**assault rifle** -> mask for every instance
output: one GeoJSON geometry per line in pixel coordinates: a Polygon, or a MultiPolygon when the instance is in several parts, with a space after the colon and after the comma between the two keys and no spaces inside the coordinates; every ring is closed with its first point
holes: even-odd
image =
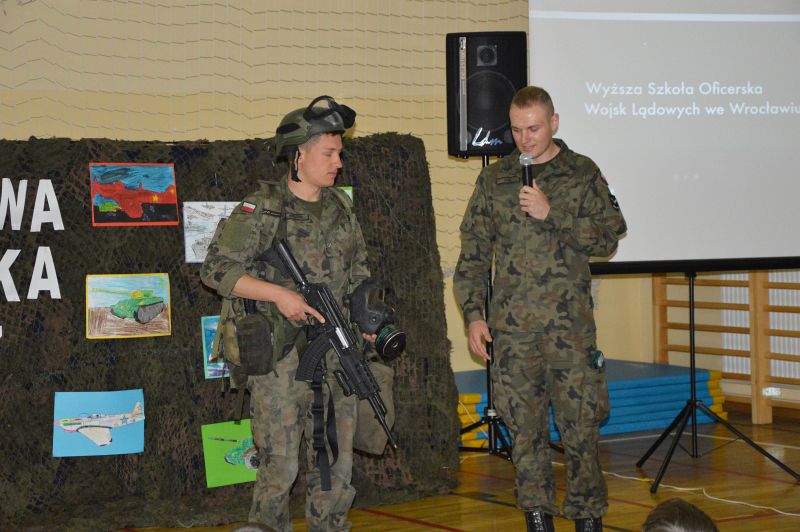
{"type": "Polygon", "coordinates": [[[364,355],[356,347],[356,339],[332,293],[328,287],[320,283],[309,283],[293,256],[284,239],[279,239],[275,245],[278,255],[307,303],[318,311],[326,319],[324,324],[316,323],[316,336],[301,357],[295,380],[311,382],[315,371],[327,351],[333,346],[342,367],[333,372],[346,397],[354,393],[359,400],[368,400],[377,420],[385,432],[392,447],[396,449],[397,445],[386,422],[387,409],[380,395],[380,389],[364,355]]]}

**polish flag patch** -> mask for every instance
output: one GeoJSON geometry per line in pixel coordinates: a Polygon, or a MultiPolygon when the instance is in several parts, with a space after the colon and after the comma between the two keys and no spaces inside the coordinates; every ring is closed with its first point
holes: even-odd
{"type": "Polygon", "coordinates": [[[247,202],[243,202],[240,207],[240,211],[248,214],[252,214],[253,213],[255,209],[255,205],[247,202]]]}

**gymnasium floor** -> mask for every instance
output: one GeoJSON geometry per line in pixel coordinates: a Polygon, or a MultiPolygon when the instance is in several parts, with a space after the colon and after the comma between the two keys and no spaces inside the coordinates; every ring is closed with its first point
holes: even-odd
{"type": "MultiPolygon", "coordinates": [[[[650,493],[650,479],[656,475],[672,438],[665,440],[640,470],[634,465],[661,434],[660,430],[606,436],[601,439],[601,457],[609,489],[609,512],[604,518],[605,529],[612,531],[637,531],[651,509],[660,502],[675,497],[680,497],[703,509],[716,523],[720,531],[800,531],[800,484],[791,476],[720,425],[699,425],[697,433],[699,458],[690,457],[691,433],[687,428],[655,495],[650,493]]],[[[493,531],[508,532],[524,530],[523,516],[514,506],[513,470],[510,462],[499,456],[473,452],[462,452],[458,487],[448,494],[407,503],[351,510],[350,517],[354,531],[493,531]]],[[[749,414],[730,412],[730,422],[795,472],[800,471],[800,422],[796,419],[780,419],[768,426],[751,426],[749,414]]],[[[564,469],[560,463],[561,455],[554,451],[552,455],[559,489],[559,498],[564,494],[564,469]]],[[[234,524],[210,528],[193,528],[193,532],[224,532],[234,529],[234,524]]],[[[556,531],[575,530],[571,521],[556,518],[556,531]]],[[[295,531],[306,531],[305,523],[300,519],[294,521],[295,531]]],[[[141,531],[163,532],[169,529],[146,528],[141,531]]]]}

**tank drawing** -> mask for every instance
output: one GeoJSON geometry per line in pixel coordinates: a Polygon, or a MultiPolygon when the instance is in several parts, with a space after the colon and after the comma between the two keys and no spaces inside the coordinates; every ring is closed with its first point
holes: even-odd
{"type": "Polygon", "coordinates": [[[93,291],[104,293],[115,294],[127,296],[113,304],[110,308],[113,315],[122,319],[133,319],[140,323],[145,324],[151,321],[163,311],[166,306],[162,297],[154,296],[154,290],[142,289],[144,290],[134,290],[129,292],[98,288],[94,288],[93,291]]]}

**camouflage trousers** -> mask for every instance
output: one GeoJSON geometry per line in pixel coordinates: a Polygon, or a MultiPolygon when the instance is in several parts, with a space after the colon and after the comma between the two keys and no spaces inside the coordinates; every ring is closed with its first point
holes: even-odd
{"type": "Polygon", "coordinates": [[[299,360],[295,349],[277,364],[275,373],[261,376],[248,376],[248,385],[251,395],[251,424],[254,442],[260,453],[260,463],[255,484],[249,520],[267,525],[280,532],[292,530],[289,502],[290,491],[299,471],[300,444],[303,437],[306,442],[307,487],[305,509],[308,530],[316,532],[348,531],[352,526],[346,519],[355,495],[355,490],[351,485],[353,456],[352,445],[355,424],[356,396],[345,397],[332,374],[327,375],[328,386],[323,384],[326,415],[329,395],[333,394],[339,457],[331,469],[331,491],[321,491],[320,471],[316,465],[316,453],[313,449],[313,422],[311,412],[313,393],[309,383],[294,381],[299,360]]]}
{"type": "Polygon", "coordinates": [[[566,518],[599,517],[607,512],[607,490],[598,455],[599,424],[609,413],[607,382],[605,372],[591,367],[591,356],[595,349],[595,333],[572,334],[566,331],[539,333],[513,333],[493,330],[494,355],[491,374],[496,408],[513,439],[512,458],[515,468],[517,506],[524,511],[540,510],[552,515],[559,515],[549,444],[549,406],[551,402],[565,452],[564,458],[568,484],[562,513],[566,518]]]}

